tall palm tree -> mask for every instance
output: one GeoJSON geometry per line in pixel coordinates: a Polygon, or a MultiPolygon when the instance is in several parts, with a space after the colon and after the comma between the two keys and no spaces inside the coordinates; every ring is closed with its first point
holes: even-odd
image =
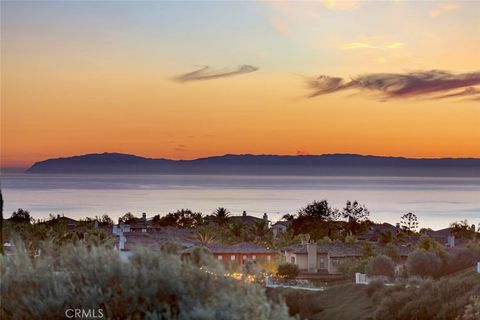
{"type": "Polygon", "coordinates": [[[214,217],[215,221],[218,225],[222,225],[226,223],[227,223],[229,216],[230,218],[230,213],[227,208],[222,207],[220,207],[216,209],[212,214],[214,217]]]}

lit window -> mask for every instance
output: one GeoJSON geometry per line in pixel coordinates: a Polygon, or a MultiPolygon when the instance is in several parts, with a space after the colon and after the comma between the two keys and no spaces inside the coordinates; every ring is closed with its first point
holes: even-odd
{"type": "Polygon", "coordinates": [[[231,261],[235,261],[236,259],[235,255],[231,255],[231,261]]]}
{"type": "Polygon", "coordinates": [[[243,257],[243,260],[246,260],[247,258],[247,256],[245,254],[243,257]]]}
{"type": "Polygon", "coordinates": [[[220,255],[218,255],[217,259],[220,260],[222,260],[222,256],[220,255]]]}
{"type": "Polygon", "coordinates": [[[267,261],[270,262],[271,260],[271,256],[269,255],[267,255],[267,261]]]}
{"type": "Polygon", "coordinates": [[[252,259],[255,260],[256,260],[256,256],[254,255],[252,255],[252,259]]]}

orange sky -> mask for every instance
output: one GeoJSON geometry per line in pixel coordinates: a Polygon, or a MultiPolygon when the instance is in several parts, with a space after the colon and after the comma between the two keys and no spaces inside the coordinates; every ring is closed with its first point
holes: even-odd
{"type": "MultiPolygon", "coordinates": [[[[317,20],[299,19],[302,14],[259,3],[246,4],[243,13],[228,7],[222,9],[228,17],[216,22],[226,30],[206,23],[201,30],[192,18],[187,26],[159,17],[143,7],[110,11],[107,3],[95,11],[95,2],[71,9],[68,4],[33,5],[29,3],[6,4],[2,2],[1,165],[5,167],[24,167],[46,158],[97,152],[125,152],[143,156],[185,159],[229,153],[280,154],[352,153],[417,157],[480,157],[480,104],[478,100],[458,99],[433,100],[422,98],[380,100],[372,96],[348,91],[311,98],[304,80],[319,74],[347,77],[368,72],[398,72],[439,69],[461,72],[477,72],[480,44],[471,37],[478,36],[478,23],[471,17],[480,4],[464,3],[471,9],[435,9],[432,4],[424,4],[424,17],[411,18],[420,34],[409,38],[403,29],[386,25],[382,32],[377,29],[389,19],[373,22],[370,29],[359,30],[351,23],[352,15],[369,16],[368,8],[354,7],[341,12],[325,6],[318,13],[331,31],[325,32],[317,20]],[[258,66],[260,70],[247,74],[213,80],[181,83],[171,80],[177,75],[197,69],[198,65],[212,65],[216,67],[233,67],[246,63],[258,66]],[[216,38],[215,43],[196,43],[195,31],[207,39],[216,38]],[[162,23],[170,23],[171,29],[162,28],[162,23]],[[235,36],[235,41],[230,39],[228,30],[235,36]]],[[[183,8],[168,8],[171,14],[187,21],[183,8]]],[[[401,7],[406,13],[415,8],[401,7]]]]}

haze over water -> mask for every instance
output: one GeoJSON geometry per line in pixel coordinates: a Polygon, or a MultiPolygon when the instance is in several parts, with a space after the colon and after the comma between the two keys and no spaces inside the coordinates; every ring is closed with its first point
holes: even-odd
{"type": "Polygon", "coordinates": [[[393,224],[400,221],[400,215],[411,211],[417,215],[421,226],[436,229],[448,227],[451,222],[467,219],[471,225],[480,223],[480,178],[409,177],[405,178],[393,177],[330,177],[264,176],[189,175],[49,175],[14,173],[2,174],[1,183],[5,201],[4,214],[7,218],[17,207],[29,210],[34,218],[46,218],[51,214],[60,214],[77,219],[107,214],[115,220],[126,212],[131,212],[139,216],[143,211],[149,216],[157,214],[165,214],[182,208],[186,208],[208,214],[220,206],[228,208],[235,216],[245,210],[252,215],[260,216],[267,212],[271,221],[277,221],[286,213],[294,213],[311,201],[326,199],[335,207],[341,209],[346,200],[357,200],[367,206],[371,213],[371,219],[377,222],[388,222],[393,224]]]}

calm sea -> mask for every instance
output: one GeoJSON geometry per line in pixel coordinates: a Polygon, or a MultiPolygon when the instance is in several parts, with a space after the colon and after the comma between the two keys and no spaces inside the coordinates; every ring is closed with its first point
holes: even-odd
{"type": "Polygon", "coordinates": [[[410,212],[417,214],[421,227],[428,226],[435,229],[447,227],[451,222],[466,219],[471,223],[480,224],[480,178],[416,178],[380,177],[313,177],[185,175],[38,175],[18,173],[9,173],[1,175],[1,186],[5,197],[5,217],[18,208],[28,209],[34,218],[45,218],[52,214],[62,214],[74,218],[92,217],[103,214],[108,214],[115,220],[127,211],[139,215],[145,211],[147,215],[162,214],[183,208],[209,213],[219,206],[227,207],[233,214],[240,214],[244,210],[252,215],[261,216],[265,211],[273,222],[286,213],[293,213],[313,200],[327,199],[333,206],[341,208],[347,199],[357,200],[370,208],[372,220],[394,223],[399,221],[402,214],[410,212]]]}

